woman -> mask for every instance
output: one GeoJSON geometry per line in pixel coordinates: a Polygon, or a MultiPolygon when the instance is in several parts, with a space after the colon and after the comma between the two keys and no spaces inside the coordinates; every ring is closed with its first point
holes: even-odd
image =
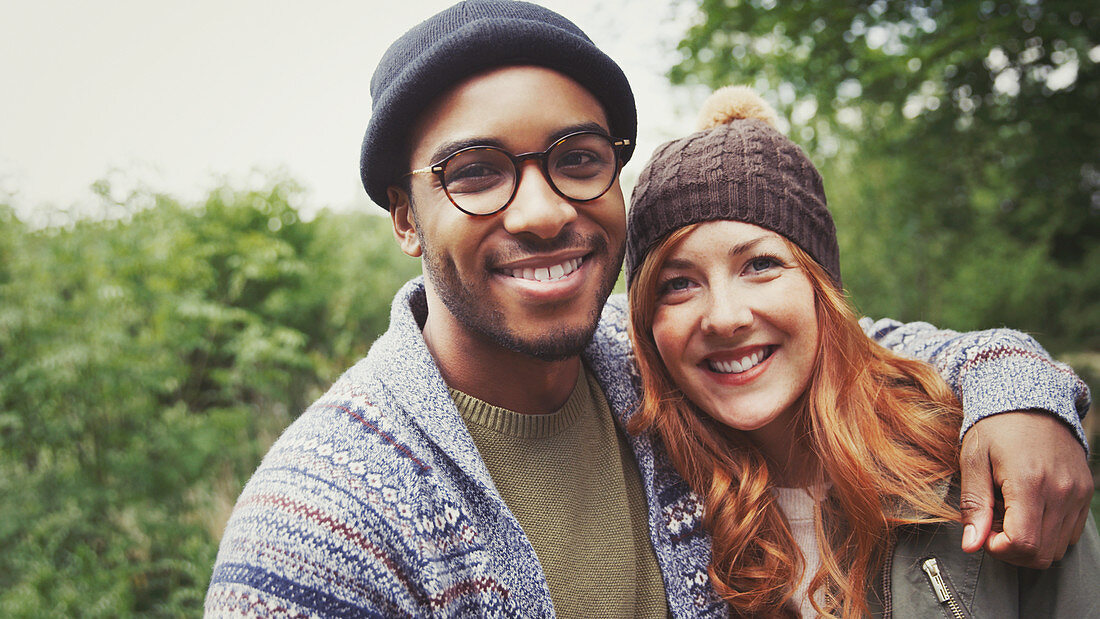
{"type": "Polygon", "coordinates": [[[702,131],[660,147],[637,181],[629,220],[627,262],[632,335],[644,388],[643,404],[630,421],[631,432],[653,432],[662,439],[674,464],[706,503],[705,524],[713,539],[711,582],[736,615],[766,616],[894,614],[898,616],[966,615],[1084,616],[1100,612],[1100,543],[1091,517],[1081,541],[1048,571],[1019,569],[978,553],[967,555],[958,548],[957,443],[962,410],[954,396],[931,366],[889,353],[866,337],[842,291],[835,229],[827,209],[820,175],[802,151],[773,128],[775,113],[748,88],[719,90],[704,106],[702,131]]]}

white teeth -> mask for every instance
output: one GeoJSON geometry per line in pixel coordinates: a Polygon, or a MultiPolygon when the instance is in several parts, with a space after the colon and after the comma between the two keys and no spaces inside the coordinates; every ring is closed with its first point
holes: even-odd
{"type": "Polygon", "coordinates": [[[723,373],[739,373],[743,371],[743,367],[742,364],[735,360],[725,361],[714,361],[712,360],[708,362],[712,370],[723,373]]]}
{"type": "Polygon", "coordinates": [[[582,262],[582,258],[575,258],[553,266],[536,268],[503,269],[503,272],[512,277],[542,282],[556,280],[564,277],[572,273],[578,269],[582,262]]]}
{"type": "Polygon", "coordinates": [[[752,367],[756,365],[759,361],[759,357],[758,353],[754,353],[753,355],[747,356],[740,360],[740,364],[742,368],[747,369],[752,367]]]}
{"type": "Polygon", "coordinates": [[[711,360],[707,360],[707,364],[711,370],[720,373],[741,373],[754,367],[764,360],[768,356],[766,350],[761,350],[747,356],[743,357],[740,361],[736,360],[721,361],[711,360]]]}

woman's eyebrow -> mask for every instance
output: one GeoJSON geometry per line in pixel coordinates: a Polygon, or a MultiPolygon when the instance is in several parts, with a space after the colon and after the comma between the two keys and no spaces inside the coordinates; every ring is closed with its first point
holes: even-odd
{"type": "Polygon", "coordinates": [[[682,270],[691,268],[694,264],[692,261],[678,258],[668,258],[660,269],[664,270],[666,269],[671,270],[682,270]]]}
{"type": "Polygon", "coordinates": [[[769,240],[771,238],[766,235],[762,235],[756,238],[751,239],[733,246],[729,249],[728,254],[731,258],[750,251],[754,249],[757,246],[769,240]]]}
{"type": "MultiPolygon", "coordinates": [[[[743,242],[733,246],[728,250],[727,255],[731,258],[750,252],[760,245],[774,239],[769,235],[763,234],[755,238],[743,242]]],[[[669,257],[660,268],[672,270],[681,270],[693,268],[696,262],[685,258],[669,257]]]]}

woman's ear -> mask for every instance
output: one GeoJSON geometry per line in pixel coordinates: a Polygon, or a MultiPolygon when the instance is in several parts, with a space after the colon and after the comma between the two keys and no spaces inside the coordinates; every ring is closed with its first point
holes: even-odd
{"type": "Polygon", "coordinates": [[[412,214],[408,193],[404,189],[391,185],[387,190],[387,195],[394,234],[403,252],[412,257],[419,257],[423,254],[416,228],[415,220],[412,214]]]}

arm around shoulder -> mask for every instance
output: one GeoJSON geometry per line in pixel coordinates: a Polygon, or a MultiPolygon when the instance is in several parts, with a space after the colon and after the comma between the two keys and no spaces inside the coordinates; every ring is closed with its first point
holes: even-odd
{"type": "Polygon", "coordinates": [[[1053,360],[1035,339],[1019,331],[1000,329],[963,333],[939,329],[927,323],[919,322],[905,324],[889,319],[874,321],[864,317],[860,323],[867,335],[883,346],[897,353],[925,361],[936,367],[963,404],[964,419],[960,437],[977,421],[998,413],[1027,410],[1046,412],[1055,416],[1065,423],[1080,443],[1087,449],[1087,441],[1080,421],[1090,406],[1089,388],[1067,365],[1053,360]]]}

